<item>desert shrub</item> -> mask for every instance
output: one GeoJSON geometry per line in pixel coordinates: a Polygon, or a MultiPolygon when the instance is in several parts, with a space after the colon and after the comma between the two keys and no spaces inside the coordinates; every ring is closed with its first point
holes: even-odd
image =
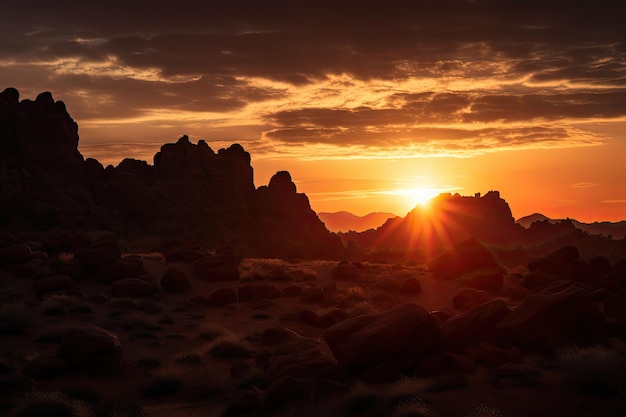
{"type": "Polygon", "coordinates": [[[356,416],[378,407],[383,400],[381,390],[374,387],[360,383],[356,383],[346,395],[341,406],[342,414],[346,416],[356,416]]]}
{"type": "Polygon", "coordinates": [[[495,408],[488,406],[484,404],[480,404],[468,412],[467,417],[506,417],[506,414],[495,408]]]}
{"type": "Polygon", "coordinates": [[[43,416],[50,417],[90,417],[91,413],[88,407],[81,401],[71,398],[64,394],[57,392],[35,392],[26,396],[18,405],[13,415],[15,417],[39,417],[43,416]]]}
{"type": "Polygon", "coordinates": [[[22,303],[16,304],[8,304],[0,306],[0,334],[20,334],[26,331],[30,327],[34,325],[36,321],[32,310],[26,307],[22,303]]]}
{"type": "Polygon", "coordinates": [[[102,409],[95,417],[147,417],[150,415],[143,408],[140,404],[132,403],[126,403],[112,402],[105,405],[102,409]]]}
{"type": "Polygon", "coordinates": [[[557,358],[562,367],[565,369],[567,381],[587,394],[595,396],[608,397],[617,395],[626,383],[626,362],[616,351],[599,346],[593,346],[591,347],[566,347],[558,351],[557,358]]]}
{"type": "Polygon", "coordinates": [[[403,400],[396,407],[394,415],[396,417],[435,417],[436,415],[430,407],[426,404],[422,398],[414,397],[403,400]]]}

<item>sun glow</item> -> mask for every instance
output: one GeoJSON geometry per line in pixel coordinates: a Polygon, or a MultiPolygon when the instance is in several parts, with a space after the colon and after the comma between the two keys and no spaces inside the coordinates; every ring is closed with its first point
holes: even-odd
{"type": "Polygon", "coordinates": [[[415,188],[411,189],[401,190],[409,202],[413,206],[427,206],[430,200],[435,197],[441,193],[441,189],[429,188],[415,188]]]}

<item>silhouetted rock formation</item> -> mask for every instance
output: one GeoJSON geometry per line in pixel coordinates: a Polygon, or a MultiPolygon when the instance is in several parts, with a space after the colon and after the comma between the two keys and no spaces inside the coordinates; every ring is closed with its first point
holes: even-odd
{"type": "Polygon", "coordinates": [[[292,256],[309,257],[314,256],[341,257],[342,246],[338,237],[329,232],[311,209],[306,195],[298,193],[288,172],[278,172],[267,187],[255,188],[249,154],[238,143],[215,153],[203,139],[193,145],[185,135],[175,143],[165,144],[154,157],[154,165],[134,159],[125,159],[116,167],[104,167],[95,159],[84,160],[78,149],[78,128],[61,101],[55,101],[49,92],[41,93],[35,101],[20,100],[17,90],[9,88],[0,93],[0,227],[13,231],[64,229],[72,231],[88,229],[110,230],[120,237],[131,238],[143,236],[173,239],[194,238],[214,247],[229,245],[242,255],[292,256]]]}
{"type": "Polygon", "coordinates": [[[344,240],[358,247],[392,252],[417,253],[430,260],[439,254],[470,238],[474,238],[484,243],[495,244],[507,244],[520,241],[523,237],[524,230],[522,226],[516,224],[508,205],[497,191],[491,191],[483,196],[479,194],[469,197],[446,193],[432,199],[427,207],[417,207],[402,218],[390,219],[376,230],[370,230],[359,234],[353,233],[342,234],[344,240]],[[429,253],[422,253],[426,247],[429,253]]]}

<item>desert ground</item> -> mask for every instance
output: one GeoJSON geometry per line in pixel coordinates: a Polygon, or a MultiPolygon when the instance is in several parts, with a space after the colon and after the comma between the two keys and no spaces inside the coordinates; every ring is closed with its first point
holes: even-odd
{"type": "MultiPolygon", "coordinates": [[[[428,329],[433,328],[454,341],[444,322],[476,312],[489,303],[515,310],[525,300],[542,293],[557,294],[576,288],[590,290],[587,283],[559,280],[529,290],[528,269],[524,266],[503,268],[500,287],[487,291],[472,289],[479,280],[436,277],[427,264],[411,261],[397,263],[381,261],[343,262],[318,260],[239,258],[189,245],[163,252],[123,253],[111,264],[126,265],[126,270],[88,261],[84,251],[49,253],[47,264],[59,273],[37,276],[32,249],[28,269],[24,260],[10,262],[8,248],[21,244],[16,241],[2,249],[3,267],[0,279],[0,402],[2,415],[203,417],[224,416],[620,416],[626,412],[624,363],[626,344],[614,331],[588,343],[520,348],[481,336],[460,348],[440,347],[441,333],[409,367],[392,366],[400,352],[393,347],[416,335],[403,335],[402,320],[381,321],[387,327],[369,329],[367,320],[348,337],[359,338],[363,352],[380,356],[363,366],[332,350],[329,333],[342,331],[341,325],[365,317],[380,317],[409,305],[422,307],[434,325],[422,328],[416,340],[433,338],[428,329]],[[74,329],[106,330],[93,341],[83,335],[72,342],[74,329]],[[125,278],[133,267],[142,274],[137,278],[125,278]],[[151,290],[137,283],[134,279],[153,285],[151,290]],[[177,279],[164,278],[175,270],[177,279]]],[[[483,309],[480,318],[490,315],[483,309]]]]}

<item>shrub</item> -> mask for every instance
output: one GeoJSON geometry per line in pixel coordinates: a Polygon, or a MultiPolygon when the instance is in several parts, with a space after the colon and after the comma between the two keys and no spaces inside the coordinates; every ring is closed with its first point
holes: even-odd
{"type": "Polygon", "coordinates": [[[558,351],[557,358],[562,367],[565,369],[567,381],[587,394],[595,396],[606,397],[617,395],[626,382],[625,372],[626,370],[626,361],[615,351],[599,346],[591,347],[567,347],[558,351]]]}
{"type": "Polygon", "coordinates": [[[394,416],[399,417],[433,417],[436,415],[429,406],[425,403],[423,399],[414,397],[403,401],[398,404],[395,411],[394,416]]]}
{"type": "Polygon", "coordinates": [[[66,395],[58,392],[34,392],[25,397],[18,406],[13,417],[39,417],[43,416],[50,417],[90,417],[91,413],[88,407],[81,401],[70,398],[66,395]]]}
{"type": "Polygon", "coordinates": [[[468,412],[467,417],[506,417],[506,414],[495,408],[488,406],[484,404],[479,405],[468,412]]]}

